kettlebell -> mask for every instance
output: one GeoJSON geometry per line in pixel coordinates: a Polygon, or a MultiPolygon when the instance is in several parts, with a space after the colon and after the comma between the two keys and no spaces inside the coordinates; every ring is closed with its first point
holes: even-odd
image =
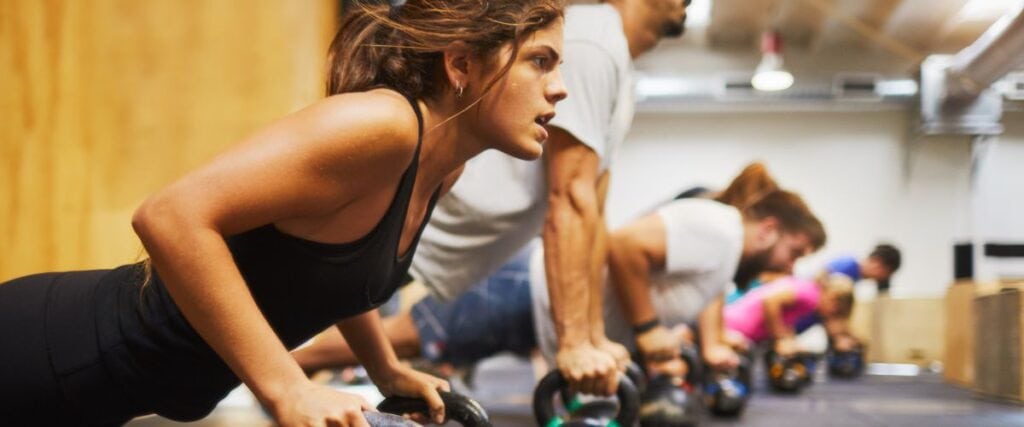
{"type": "Polygon", "coordinates": [[[699,401],[694,398],[694,391],[690,385],[681,378],[667,375],[657,375],[648,381],[645,391],[641,393],[640,416],[640,426],[645,427],[695,427],[699,421],[699,401]]]}
{"type": "Polygon", "coordinates": [[[864,358],[864,354],[862,348],[856,348],[849,351],[839,351],[832,349],[829,350],[826,356],[829,374],[833,377],[845,379],[850,379],[858,377],[863,371],[865,365],[864,358]]]}
{"type": "Polygon", "coordinates": [[[774,390],[787,393],[795,393],[800,391],[805,385],[809,384],[811,378],[810,373],[813,368],[813,358],[805,354],[797,354],[792,356],[784,357],[779,355],[773,351],[766,353],[766,364],[768,371],[769,379],[769,383],[774,390]]]}
{"type": "MultiPolygon", "coordinates": [[[[394,426],[413,426],[418,425],[397,415],[416,413],[429,415],[429,407],[423,399],[400,397],[389,397],[380,403],[376,408],[382,412],[378,414],[370,413],[366,413],[367,419],[373,427],[394,426]],[[375,424],[374,421],[391,423],[396,422],[395,417],[407,423],[405,424],[375,424]],[[376,420],[370,420],[372,414],[376,420]]],[[[486,412],[479,403],[465,396],[451,392],[439,391],[445,406],[445,422],[454,421],[464,426],[475,427],[490,427],[491,423],[486,412]]]]}
{"type": "Polygon", "coordinates": [[[750,375],[751,359],[746,355],[740,354],[740,365],[727,371],[717,371],[707,367],[709,374],[704,385],[704,391],[703,395],[705,404],[711,413],[719,416],[736,417],[742,413],[749,398],[750,392],[750,375]]]}
{"type": "Polygon", "coordinates": [[[633,426],[637,420],[639,409],[639,396],[636,386],[626,375],[620,375],[618,388],[616,394],[618,401],[617,410],[613,412],[609,410],[611,402],[606,400],[592,402],[582,406],[570,412],[566,419],[555,414],[554,403],[555,394],[568,387],[568,383],[558,370],[549,373],[539,381],[534,393],[533,408],[535,419],[539,426],[552,427],[560,426],[573,427],[626,427],[633,426]]]}

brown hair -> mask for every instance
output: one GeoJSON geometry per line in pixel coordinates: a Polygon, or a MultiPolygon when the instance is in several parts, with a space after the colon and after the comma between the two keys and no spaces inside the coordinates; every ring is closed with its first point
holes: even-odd
{"type": "Polygon", "coordinates": [[[827,235],[821,222],[810,210],[799,195],[785,190],[777,189],[766,193],[758,199],[752,201],[750,205],[740,210],[745,219],[760,220],[769,217],[773,217],[777,219],[783,232],[794,233],[803,233],[807,235],[813,247],[818,250],[826,243],[827,235]]]}
{"type": "Polygon", "coordinates": [[[737,208],[746,219],[760,220],[771,216],[779,220],[781,229],[785,232],[806,234],[815,250],[820,249],[826,243],[827,237],[824,227],[818,218],[813,214],[799,195],[781,189],[762,162],[753,162],[745,167],[732,181],[728,187],[715,196],[714,200],[737,208]]]}
{"type": "Polygon", "coordinates": [[[713,199],[719,202],[730,205],[742,211],[771,192],[781,189],[763,164],[759,162],[755,162],[748,165],[735,177],[731,183],[713,199]]]}
{"type": "Polygon", "coordinates": [[[481,93],[485,93],[510,69],[523,39],[563,16],[564,0],[409,0],[394,7],[378,0],[355,0],[343,16],[341,26],[330,47],[328,60],[327,95],[363,91],[378,87],[391,88],[407,96],[419,99],[434,97],[449,86],[443,76],[443,50],[453,42],[463,41],[479,58],[487,58],[507,43],[512,43],[512,58],[481,93]]]}

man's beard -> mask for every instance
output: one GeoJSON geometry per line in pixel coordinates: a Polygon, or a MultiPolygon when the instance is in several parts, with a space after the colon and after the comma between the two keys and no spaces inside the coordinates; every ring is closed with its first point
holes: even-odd
{"type": "Polygon", "coordinates": [[[741,259],[733,279],[736,287],[742,291],[746,291],[752,280],[756,279],[759,275],[767,269],[771,256],[772,250],[766,250],[745,259],[741,259]]]}
{"type": "Polygon", "coordinates": [[[684,15],[683,19],[677,22],[669,22],[664,25],[663,30],[663,36],[668,37],[677,38],[682,36],[685,32],[685,26],[686,16],[684,15]]]}

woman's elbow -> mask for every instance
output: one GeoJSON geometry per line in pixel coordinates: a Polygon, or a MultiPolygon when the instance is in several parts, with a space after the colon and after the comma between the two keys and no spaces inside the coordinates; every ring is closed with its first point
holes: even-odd
{"type": "Polygon", "coordinates": [[[144,245],[156,237],[162,234],[162,230],[174,229],[180,223],[175,205],[171,198],[162,194],[156,194],[146,199],[135,211],[132,216],[131,223],[133,229],[144,245]]]}

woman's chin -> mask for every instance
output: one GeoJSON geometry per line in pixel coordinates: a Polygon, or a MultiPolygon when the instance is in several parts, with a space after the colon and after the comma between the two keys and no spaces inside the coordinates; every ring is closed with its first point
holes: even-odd
{"type": "Polygon", "coordinates": [[[521,160],[531,161],[539,159],[543,154],[543,145],[539,142],[531,140],[525,144],[518,144],[499,151],[521,160]]]}

